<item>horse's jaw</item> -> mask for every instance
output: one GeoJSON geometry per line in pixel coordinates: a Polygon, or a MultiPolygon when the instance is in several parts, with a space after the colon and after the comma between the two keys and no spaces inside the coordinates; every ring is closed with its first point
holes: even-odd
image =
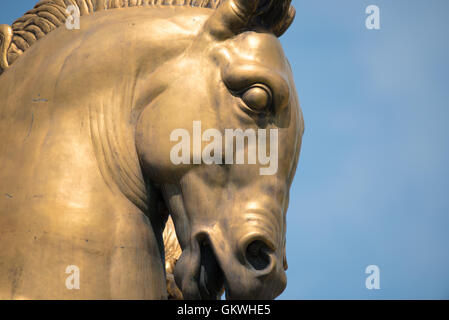
{"type": "Polygon", "coordinates": [[[214,300],[219,299],[223,293],[224,283],[224,278],[222,270],[214,253],[209,239],[201,233],[196,236],[192,236],[192,230],[190,230],[190,223],[187,219],[186,211],[180,190],[175,185],[165,185],[162,189],[166,204],[169,209],[177,231],[178,239],[182,248],[182,253],[177,262],[174,270],[174,274],[177,286],[181,289],[183,299],[191,300],[195,299],[214,300]]]}

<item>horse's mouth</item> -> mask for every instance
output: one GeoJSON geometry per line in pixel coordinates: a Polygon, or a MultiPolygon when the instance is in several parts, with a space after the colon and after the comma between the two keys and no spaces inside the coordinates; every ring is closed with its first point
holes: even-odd
{"type": "Polygon", "coordinates": [[[225,279],[224,273],[216,256],[208,237],[201,235],[195,239],[190,247],[184,250],[176,264],[174,274],[176,285],[182,292],[182,298],[188,300],[219,300],[224,293],[225,279]]]}
{"type": "Polygon", "coordinates": [[[208,300],[215,300],[220,299],[224,291],[224,284],[225,280],[223,270],[222,270],[211,245],[208,240],[203,240],[200,244],[201,259],[200,266],[198,281],[198,286],[200,293],[201,299],[208,300]]]}

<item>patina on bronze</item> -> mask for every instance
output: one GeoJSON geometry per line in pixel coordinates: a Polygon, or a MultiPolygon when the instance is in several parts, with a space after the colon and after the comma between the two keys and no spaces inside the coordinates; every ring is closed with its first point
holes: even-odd
{"type": "Polygon", "coordinates": [[[277,38],[287,30],[295,17],[290,1],[221,0],[152,0],[44,0],[11,26],[0,25],[0,299],[164,299],[168,297],[190,299],[216,299],[225,290],[228,299],[271,299],[279,295],[286,286],[285,221],[290,187],[298,162],[304,125],[290,67],[277,38]],[[279,129],[278,171],[273,175],[259,175],[261,164],[231,165],[204,164],[176,165],[170,161],[170,133],[179,128],[191,130],[194,121],[200,121],[203,129],[279,129]],[[82,16],[80,30],[63,28],[68,15],[65,9],[70,4],[78,7],[82,16]],[[80,271],[80,289],[71,291],[66,286],[66,267],[76,265],[80,271]],[[169,215],[172,220],[165,228],[169,215]]]}

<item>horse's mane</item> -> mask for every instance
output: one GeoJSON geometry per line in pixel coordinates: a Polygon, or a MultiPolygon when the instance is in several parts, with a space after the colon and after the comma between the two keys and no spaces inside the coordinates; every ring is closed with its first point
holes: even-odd
{"type": "MultiPolygon", "coordinates": [[[[55,29],[64,24],[69,16],[66,10],[68,6],[73,5],[78,7],[81,16],[88,15],[97,11],[121,8],[155,6],[183,6],[216,9],[226,0],[41,0],[36,4],[34,8],[18,19],[12,25],[12,36],[9,48],[4,48],[6,52],[4,64],[10,65],[15,61],[31,46],[38,40],[42,38],[55,29]]],[[[259,18],[259,23],[267,25],[272,25],[281,24],[286,17],[285,13],[290,9],[290,1],[268,0],[260,0],[260,6],[269,7],[259,18]]],[[[0,74],[3,71],[0,65],[0,74]]]]}
{"type": "Polygon", "coordinates": [[[135,7],[154,6],[188,6],[215,9],[225,0],[42,0],[37,3],[33,9],[29,11],[23,16],[15,21],[12,25],[13,34],[11,44],[7,54],[8,58],[8,63],[11,64],[25,51],[38,40],[42,38],[55,29],[64,24],[69,15],[66,11],[67,6],[73,5],[79,8],[81,16],[88,15],[98,11],[111,9],[135,7]]]}

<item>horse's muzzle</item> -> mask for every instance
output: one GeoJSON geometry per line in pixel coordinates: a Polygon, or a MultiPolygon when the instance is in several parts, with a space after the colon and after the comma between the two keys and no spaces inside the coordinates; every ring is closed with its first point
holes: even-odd
{"type": "Polygon", "coordinates": [[[181,289],[185,299],[218,299],[225,289],[227,299],[274,299],[286,288],[286,277],[282,260],[278,258],[274,247],[269,240],[260,235],[248,235],[235,246],[227,245],[229,239],[225,239],[212,233],[201,232],[195,236],[195,240],[190,249],[185,251],[178,262],[175,273],[178,285],[181,289]]]}
{"type": "Polygon", "coordinates": [[[237,258],[236,262],[229,262],[223,268],[225,277],[226,299],[261,299],[266,300],[276,298],[285,289],[286,283],[286,277],[283,262],[276,253],[276,249],[272,243],[261,235],[256,234],[247,236],[243,239],[238,247],[237,258]]]}

